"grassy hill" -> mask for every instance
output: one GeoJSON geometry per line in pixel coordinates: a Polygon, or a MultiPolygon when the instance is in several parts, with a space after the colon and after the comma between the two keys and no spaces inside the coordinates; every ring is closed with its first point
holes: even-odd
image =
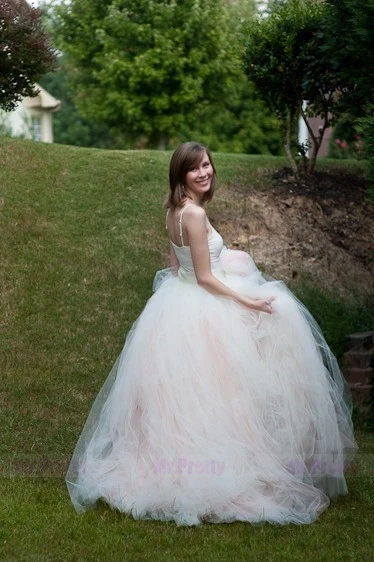
{"type": "MultiPolygon", "coordinates": [[[[0,366],[2,377],[0,393],[2,438],[1,443],[1,468],[2,472],[0,502],[2,560],[161,560],[299,560],[305,542],[308,549],[319,548],[323,532],[332,532],[340,524],[338,548],[342,554],[348,549],[366,559],[365,533],[369,494],[367,478],[352,483],[355,493],[328,511],[321,521],[308,528],[253,528],[240,524],[192,529],[177,529],[174,525],[134,521],[103,508],[79,518],[72,510],[63,481],[64,464],[70,456],[91,404],[123,344],[126,333],[150,296],[154,272],[167,264],[168,243],[164,226],[163,200],[167,191],[168,153],[152,151],[114,152],[44,144],[0,138],[0,286],[1,290],[0,333],[0,366]]],[[[242,189],[266,187],[266,172],[286,163],[277,157],[219,154],[215,158],[221,191],[240,184],[242,189]]],[[[360,313],[356,326],[364,328],[368,319],[360,313]]],[[[362,438],[364,448],[373,446],[368,435],[362,438]]]]}

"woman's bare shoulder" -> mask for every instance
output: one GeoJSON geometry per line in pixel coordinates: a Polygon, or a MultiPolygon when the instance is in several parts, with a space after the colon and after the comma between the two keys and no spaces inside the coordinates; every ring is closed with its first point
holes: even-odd
{"type": "Polygon", "coordinates": [[[189,204],[191,205],[186,206],[185,210],[183,214],[183,217],[189,217],[198,219],[199,218],[204,218],[206,217],[206,213],[204,209],[204,208],[194,204],[189,204]]]}

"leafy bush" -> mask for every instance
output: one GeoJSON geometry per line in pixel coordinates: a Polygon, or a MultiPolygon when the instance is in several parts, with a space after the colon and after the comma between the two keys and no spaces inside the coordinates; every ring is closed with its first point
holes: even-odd
{"type": "Polygon", "coordinates": [[[357,130],[362,136],[364,140],[365,146],[365,152],[368,159],[368,176],[371,186],[369,193],[372,201],[374,204],[374,106],[370,107],[366,116],[358,119],[357,124],[357,130]]]}
{"type": "Polygon", "coordinates": [[[352,299],[349,301],[340,297],[335,293],[329,291],[304,280],[293,287],[294,292],[310,311],[320,326],[328,343],[332,350],[340,361],[343,354],[346,350],[346,339],[348,334],[363,331],[371,330],[374,326],[374,302],[373,295],[362,295],[352,294],[352,299]]]}
{"type": "Polygon", "coordinates": [[[361,135],[357,132],[354,121],[351,117],[346,116],[338,122],[334,128],[333,133],[330,139],[329,148],[329,157],[341,159],[364,158],[365,156],[365,145],[361,135]]]}
{"type": "Polygon", "coordinates": [[[0,30],[1,34],[0,41],[0,107],[6,111],[12,111],[24,96],[36,96],[35,82],[46,72],[53,69],[55,65],[55,53],[42,26],[42,12],[38,9],[29,6],[27,2],[17,2],[9,0],[3,0],[0,4],[0,30]]]}

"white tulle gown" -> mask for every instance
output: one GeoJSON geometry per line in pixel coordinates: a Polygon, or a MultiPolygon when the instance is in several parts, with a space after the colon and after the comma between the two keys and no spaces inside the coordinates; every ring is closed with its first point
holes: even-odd
{"type": "Polygon", "coordinates": [[[67,475],[68,492],[77,511],[83,511],[102,499],[114,508],[140,519],[174,520],[178,525],[195,525],[205,520],[214,523],[235,521],[310,524],[329,504],[330,499],[347,492],[344,471],[356,448],[353,435],[347,389],[336,361],[311,315],[281,282],[266,280],[246,253],[224,249],[221,235],[212,228],[209,240],[212,273],[224,283],[251,298],[275,297],[272,315],[249,310],[230,298],[213,295],[197,284],[189,246],[174,246],[180,265],[178,276],[167,270],[156,273],[154,292],[129,334],[124,347],[94,404],[76,448],[67,475]]]}

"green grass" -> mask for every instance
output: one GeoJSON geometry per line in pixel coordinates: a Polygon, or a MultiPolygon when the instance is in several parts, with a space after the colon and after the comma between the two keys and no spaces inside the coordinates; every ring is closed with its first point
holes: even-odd
{"type": "Polygon", "coordinates": [[[369,478],[349,477],[350,494],[334,504],[312,525],[299,527],[292,525],[283,527],[261,526],[252,526],[241,523],[226,525],[204,525],[197,528],[178,528],[172,523],[137,521],[100,505],[96,510],[78,516],[69,503],[65,486],[60,479],[30,479],[24,478],[2,479],[1,485],[0,508],[3,518],[1,534],[2,560],[13,561],[54,561],[58,560],[81,561],[173,561],[242,562],[262,560],[287,562],[313,559],[317,561],[370,561],[373,549],[372,516],[373,491],[369,478]]]}
{"type": "MultiPolygon", "coordinates": [[[[154,272],[166,265],[168,244],[164,226],[163,200],[167,190],[168,153],[149,151],[116,152],[68,147],[7,139],[0,139],[0,285],[1,291],[0,336],[0,422],[1,426],[0,559],[8,561],[107,560],[173,561],[182,560],[266,560],[299,560],[306,555],[321,560],[368,560],[373,546],[369,519],[373,504],[371,469],[365,464],[374,452],[373,434],[360,432],[359,439],[364,451],[359,475],[349,477],[350,494],[331,507],[314,525],[302,527],[254,527],[242,524],[208,525],[192,529],[178,528],[173,524],[133,520],[103,507],[81,516],[76,515],[70,503],[63,479],[64,466],[71,454],[93,400],[123,344],[126,333],[150,296],[154,272]]],[[[224,203],[220,195],[227,189],[267,188],[271,170],[286,163],[285,159],[265,156],[217,154],[215,160],[220,180],[216,198],[211,207],[212,214],[224,203]]],[[[332,342],[336,336],[334,327],[344,318],[348,319],[334,345],[339,348],[345,331],[364,329],[369,320],[365,310],[354,317],[355,302],[343,303],[321,293],[316,292],[306,303],[314,314],[324,297],[330,303],[323,318],[318,318],[332,342]]],[[[334,162],[336,166],[358,166],[354,163],[334,162]]]]}

